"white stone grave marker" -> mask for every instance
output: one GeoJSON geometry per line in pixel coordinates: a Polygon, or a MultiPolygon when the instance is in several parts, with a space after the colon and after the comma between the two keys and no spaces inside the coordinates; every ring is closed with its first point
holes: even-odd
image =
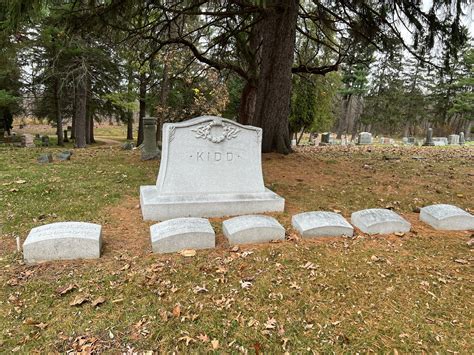
{"type": "Polygon", "coordinates": [[[322,237],[351,236],[353,235],[353,228],[344,217],[337,213],[321,211],[316,211],[314,212],[308,212],[297,214],[292,217],[292,225],[302,236],[307,238],[316,237],[322,237]]]}
{"type": "Polygon", "coordinates": [[[268,242],[274,240],[285,240],[285,230],[275,218],[267,216],[257,215],[246,215],[244,216],[234,217],[223,222],[223,232],[229,241],[229,245],[242,244],[246,244],[268,242]]]}
{"type": "Polygon", "coordinates": [[[152,249],[154,253],[167,253],[176,252],[187,249],[207,249],[215,247],[215,233],[209,221],[203,218],[176,218],[152,225],[150,229],[152,249]]]}
{"type": "Polygon", "coordinates": [[[372,209],[368,209],[355,212],[351,214],[351,223],[365,233],[370,234],[387,234],[400,232],[403,233],[410,231],[411,227],[410,223],[396,213],[388,209],[379,209],[376,208],[372,209]]]}
{"type": "Polygon", "coordinates": [[[428,224],[438,230],[474,230],[474,216],[458,207],[446,204],[438,204],[429,206],[420,209],[420,220],[428,224]]]}
{"type": "Polygon", "coordinates": [[[32,229],[29,234],[23,245],[23,252],[25,261],[29,263],[51,260],[88,259],[99,258],[102,245],[101,226],[96,224],[81,222],[58,222],[37,227],[32,229]]]}

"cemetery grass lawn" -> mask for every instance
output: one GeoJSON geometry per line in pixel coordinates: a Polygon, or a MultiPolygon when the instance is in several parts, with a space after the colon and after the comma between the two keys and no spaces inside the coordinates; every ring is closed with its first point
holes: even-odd
{"type": "Polygon", "coordinates": [[[108,352],[157,350],[187,352],[264,352],[268,353],[335,352],[445,352],[474,353],[471,337],[473,313],[472,250],[467,244],[473,233],[435,231],[420,222],[414,208],[434,203],[450,203],[473,211],[474,148],[445,149],[384,147],[305,149],[288,156],[264,155],[263,162],[266,185],[286,199],[286,212],[272,214],[287,227],[287,241],[242,247],[237,251],[230,250],[221,232],[220,219],[211,219],[218,238],[217,249],[197,252],[195,257],[150,254],[148,227],[153,223],[141,221],[137,187],[155,182],[158,165],[156,161],[140,162],[138,151],[122,151],[116,146],[100,145],[75,151],[71,161],[40,165],[35,158],[42,152],[60,152],[58,148],[12,149],[0,147],[0,220],[2,224],[0,256],[0,352],[64,352],[68,350],[108,352]],[[16,250],[15,236],[24,240],[31,227],[63,220],[87,221],[103,224],[104,256],[98,260],[45,263],[25,266],[16,250]],[[391,207],[413,223],[413,231],[402,236],[368,236],[357,233],[354,239],[301,240],[291,228],[291,214],[312,210],[337,210],[347,217],[354,211],[371,207],[391,207]]]}

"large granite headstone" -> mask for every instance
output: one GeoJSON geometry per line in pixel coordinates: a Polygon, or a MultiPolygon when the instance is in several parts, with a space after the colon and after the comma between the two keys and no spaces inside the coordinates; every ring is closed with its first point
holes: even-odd
{"type": "Polygon", "coordinates": [[[285,240],[285,228],[274,218],[269,216],[257,215],[246,215],[232,218],[224,221],[223,224],[223,233],[227,238],[230,245],[241,244],[246,244],[268,242],[274,240],[285,240]]]}
{"type": "Polygon", "coordinates": [[[81,222],[58,222],[37,227],[32,229],[29,234],[23,245],[23,252],[25,261],[29,263],[51,260],[86,259],[99,258],[102,245],[101,226],[96,224],[81,222]]]}
{"type": "Polygon", "coordinates": [[[420,220],[428,224],[438,230],[474,230],[474,216],[458,207],[446,204],[438,204],[429,206],[420,209],[420,220]]]}
{"type": "Polygon", "coordinates": [[[358,136],[358,144],[361,145],[368,145],[372,144],[373,139],[372,138],[372,134],[368,132],[360,132],[358,136]]]}
{"type": "Polygon", "coordinates": [[[459,137],[459,144],[461,145],[465,145],[465,137],[464,132],[460,132],[459,137]]]}
{"type": "Polygon", "coordinates": [[[426,146],[434,146],[435,144],[433,138],[433,130],[432,128],[428,128],[427,131],[426,139],[423,145],[426,146]]]}
{"type": "Polygon", "coordinates": [[[167,253],[176,252],[187,249],[207,249],[215,247],[215,233],[209,221],[203,218],[177,218],[152,225],[150,229],[152,249],[154,253],[167,253]]]}
{"type": "Polygon", "coordinates": [[[400,232],[403,233],[410,231],[411,227],[410,223],[396,213],[388,209],[379,209],[376,208],[372,209],[367,209],[352,213],[351,218],[351,223],[365,233],[370,234],[387,234],[400,232]]]}
{"type": "Polygon", "coordinates": [[[142,213],[145,220],[165,220],[178,217],[218,217],[276,211],[284,211],[284,199],[273,192],[265,188],[262,174],[261,157],[262,128],[241,125],[233,121],[213,116],[202,116],[180,123],[167,123],[163,125],[163,145],[160,168],[156,185],[140,187],[140,197],[142,213]]]}
{"type": "Polygon", "coordinates": [[[352,236],[353,234],[353,227],[348,223],[344,217],[339,214],[334,212],[318,211],[314,212],[308,212],[297,214],[292,217],[292,226],[300,233],[302,237],[310,238],[315,237],[323,237],[352,236]]]}

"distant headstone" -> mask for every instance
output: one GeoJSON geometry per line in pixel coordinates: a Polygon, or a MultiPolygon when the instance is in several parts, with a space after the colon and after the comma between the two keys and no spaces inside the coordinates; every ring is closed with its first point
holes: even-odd
{"type": "Polygon", "coordinates": [[[34,138],[31,134],[23,134],[21,137],[22,142],[22,146],[25,147],[30,148],[35,147],[34,138]]]}
{"type": "Polygon", "coordinates": [[[402,142],[404,145],[408,145],[409,144],[408,137],[404,137],[402,138],[402,142]]]}
{"type": "Polygon", "coordinates": [[[420,209],[420,220],[428,224],[438,230],[474,230],[474,216],[458,207],[446,204],[438,204],[429,206],[420,209]]]}
{"type": "Polygon", "coordinates": [[[49,146],[49,137],[47,136],[42,136],[41,139],[42,146],[49,146]]]}
{"type": "Polygon", "coordinates": [[[285,230],[275,218],[267,216],[257,215],[246,215],[232,218],[224,221],[223,224],[223,233],[227,238],[230,245],[258,243],[268,242],[274,240],[285,240],[285,230]]]}
{"type": "Polygon", "coordinates": [[[69,142],[68,136],[68,132],[69,131],[65,130],[63,132],[63,142],[67,143],[68,142],[69,142]]]}
{"type": "Polygon", "coordinates": [[[23,245],[23,253],[25,261],[29,263],[51,260],[88,259],[99,258],[102,245],[101,226],[96,224],[81,222],[58,222],[37,227],[32,229],[29,234],[23,245]]]}
{"type": "Polygon", "coordinates": [[[148,160],[155,159],[159,158],[159,151],[157,147],[156,132],[156,117],[144,117],[143,120],[144,137],[141,158],[143,160],[148,160]]]}
{"type": "Polygon", "coordinates": [[[453,134],[448,136],[448,144],[451,145],[459,145],[459,140],[460,136],[456,134],[453,134]]]}
{"type": "Polygon", "coordinates": [[[352,236],[353,234],[353,228],[344,217],[337,213],[321,211],[315,212],[308,212],[297,214],[292,217],[292,225],[304,238],[323,237],[352,236]]]}
{"type": "Polygon", "coordinates": [[[409,137],[408,138],[408,143],[411,144],[415,144],[416,139],[414,138],[416,137],[411,136],[409,137]]]}
{"type": "Polygon", "coordinates": [[[297,145],[297,140],[296,139],[292,139],[291,141],[291,145],[292,147],[296,147],[297,145]]]}
{"type": "Polygon", "coordinates": [[[461,145],[465,145],[465,139],[464,132],[460,132],[459,137],[459,144],[461,145]]]}
{"type": "Polygon", "coordinates": [[[432,137],[433,145],[438,146],[444,146],[448,144],[448,138],[446,137],[432,137]]]}
{"type": "Polygon", "coordinates": [[[176,252],[187,249],[207,249],[215,247],[215,233],[211,225],[207,219],[201,218],[176,218],[152,225],[150,229],[152,249],[154,253],[167,253],[176,252]]]}
{"type": "Polygon", "coordinates": [[[49,163],[53,162],[53,157],[51,153],[47,153],[45,154],[41,154],[37,159],[38,163],[40,163],[44,164],[45,163],[49,163]]]}
{"type": "Polygon", "coordinates": [[[71,152],[73,151],[64,151],[58,154],[57,155],[58,160],[63,161],[71,160],[70,159],[73,153],[71,152]]]}
{"type": "Polygon", "coordinates": [[[372,144],[372,134],[368,132],[360,132],[358,136],[358,144],[361,145],[368,145],[372,144]]]}
{"type": "Polygon", "coordinates": [[[410,231],[411,227],[410,223],[396,213],[388,209],[367,209],[352,213],[351,218],[351,223],[365,233],[370,234],[387,234],[400,232],[404,233],[410,231]]]}
{"type": "Polygon", "coordinates": [[[132,150],[134,147],[134,143],[129,141],[128,141],[124,143],[123,143],[121,147],[123,151],[124,150],[132,150]]]}
{"type": "Polygon", "coordinates": [[[330,133],[323,133],[321,136],[321,142],[324,143],[328,143],[329,145],[330,141],[330,133]]]}
{"type": "Polygon", "coordinates": [[[140,186],[140,201],[144,220],[164,220],[179,217],[220,217],[276,211],[284,211],[284,199],[264,187],[261,163],[261,152],[262,132],[261,128],[241,125],[233,121],[213,116],[203,116],[179,123],[164,123],[163,128],[163,147],[157,183],[152,186],[140,186]]]}
{"type": "Polygon", "coordinates": [[[41,139],[41,137],[39,133],[36,133],[35,135],[35,139],[41,139]]]}
{"type": "Polygon", "coordinates": [[[435,145],[433,137],[433,130],[432,128],[428,128],[426,137],[425,142],[423,145],[426,146],[433,146],[435,145]]]}

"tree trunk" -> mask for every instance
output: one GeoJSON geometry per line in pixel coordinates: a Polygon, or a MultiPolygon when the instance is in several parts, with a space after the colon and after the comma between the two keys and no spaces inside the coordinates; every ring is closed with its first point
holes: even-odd
{"type": "Polygon", "coordinates": [[[57,145],[60,146],[64,146],[64,139],[63,132],[62,117],[60,103],[60,86],[59,79],[55,78],[54,84],[55,88],[55,98],[54,96],[55,104],[55,109],[56,123],[57,145]]]}
{"type": "Polygon", "coordinates": [[[290,101],[292,81],[292,69],[294,54],[298,5],[299,0],[274,0],[267,2],[268,6],[265,11],[262,23],[262,59],[257,91],[256,110],[253,124],[263,129],[262,152],[269,152],[275,151],[280,153],[287,154],[291,152],[291,146],[289,136],[288,120],[290,112],[290,101]]]}
{"type": "Polygon", "coordinates": [[[73,88],[73,100],[72,115],[71,130],[71,134],[70,136],[71,140],[74,140],[76,135],[75,133],[76,125],[77,104],[77,85],[74,85],[73,88]]]}
{"type": "Polygon", "coordinates": [[[126,112],[127,124],[127,140],[133,140],[133,113],[132,111],[128,111],[126,112]]]}
{"type": "Polygon", "coordinates": [[[96,143],[94,136],[94,121],[93,114],[90,114],[89,117],[89,136],[90,142],[91,144],[96,143]]]}
{"type": "Polygon", "coordinates": [[[160,97],[160,105],[162,110],[157,120],[156,141],[162,141],[162,126],[166,121],[166,117],[164,117],[165,112],[167,112],[169,92],[170,90],[169,70],[167,62],[165,63],[163,73],[160,97]]]}
{"type": "Polygon", "coordinates": [[[251,123],[255,114],[256,103],[257,97],[257,88],[254,84],[249,81],[247,81],[242,91],[239,109],[239,113],[238,122],[242,124],[247,125],[251,123]]]}
{"type": "Polygon", "coordinates": [[[75,136],[75,148],[86,148],[86,136],[87,106],[87,86],[85,81],[85,77],[77,78],[76,97],[76,103],[75,136]]]}
{"type": "Polygon", "coordinates": [[[146,78],[144,73],[143,72],[140,76],[139,81],[140,81],[139,86],[139,123],[137,139],[137,146],[141,145],[143,142],[144,131],[143,130],[143,118],[145,117],[146,113],[146,91],[147,93],[146,86],[146,78]]]}

